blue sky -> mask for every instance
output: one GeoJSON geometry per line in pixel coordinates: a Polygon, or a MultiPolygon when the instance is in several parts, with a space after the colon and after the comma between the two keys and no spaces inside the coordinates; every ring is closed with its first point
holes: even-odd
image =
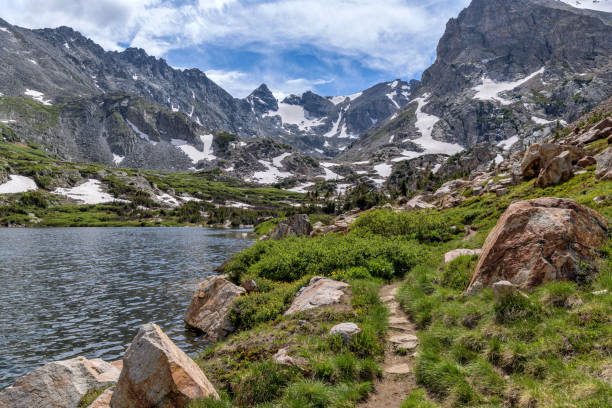
{"type": "Polygon", "coordinates": [[[119,50],[128,45],[144,48],[149,54],[165,58],[172,66],[180,68],[199,68],[236,97],[244,97],[260,84],[265,82],[279,96],[311,90],[323,95],[343,95],[357,92],[381,81],[418,78],[435,58],[435,48],[448,19],[455,16],[469,4],[469,0],[147,0],[0,0],[0,16],[10,23],[31,28],[71,26],[109,50],[119,50]]]}

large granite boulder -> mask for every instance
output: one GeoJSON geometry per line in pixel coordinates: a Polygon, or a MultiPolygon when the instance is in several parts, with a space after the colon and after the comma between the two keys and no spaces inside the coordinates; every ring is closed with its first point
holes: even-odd
{"type": "Polygon", "coordinates": [[[0,391],[0,407],[5,408],[76,408],[79,401],[86,392],[93,388],[103,388],[119,380],[120,370],[112,365],[100,359],[89,360],[83,357],[77,357],[67,360],[57,361],[49,363],[17,379],[14,384],[0,391]]]}
{"type": "Polygon", "coordinates": [[[538,176],[543,169],[547,167],[550,162],[565,151],[569,152],[565,159],[570,160],[570,164],[576,163],[584,155],[582,149],[574,146],[565,146],[549,143],[535,143],[529,147],[525,153],[521,162],[521,173],[523,178],[527,180],[538,176]]]}
{"type": "Polygon", "coordinates": [[[215,341],[226,336],[234,330],[232,325],[228,318],[229,312],[234,300],[238,297],[246,293],[245,289],[232,283],[226,279],[220,276],[212,276],[202,282],[198,290],[194,295],[192,299],[184,319],[188,326],[202,332],[207,339],[211,341],[215,341]]]}
{"type": "Polygon", "coordinates": [[[337,281],[322,277],[313,277],[307,286],[305,286],[298,291],[290,307],[285,313],[287,315],[302,311],[308,310],[314,308],[336,304],[341,302],[342,298],[346,295],[349,285],[344,282],[337,281]]]}
{"type": "Polygon", "coordinates": [[[570,152],[566,150],[561,153],[550,160],[541,170],[536,181],[536,185],[540,187],[545,187],[558,184],[568,180],[573,176],[571,154],[570,152]]]}
{"type": "Polygon", "coordinates": [[[580,274],[581,262],[591,262],[595,252],[606,240],[608,224],[606,220],[596,212],[579,204],[572,200],[556,198],[540,198],[511,204],[487,238],[474,274],[467,291],[474,292],[500,281],[507,281],[521,288],[531,288],[542,283],[553,280],[576,280],[580,274]]]}
{"type": "Polygon", "coordinates": [[[281,239],[290,236],[296,236],[300,237],[305,236],[310,236],[312,228],[308,215],[304,214],[298,214],[289,217],[285,220],[280,221],[279,223],[270,234],[270,239],[281,239]]]}
{"type": "Polygon", "coordinates": [[[176,408],[185,407],[191,400],[213,396],[218,399],[217,392],[197,364],[173,343],[157,325],[150,323],[142,326],[127,350],[123,360],[124,366],[110,402],[111,408],[149,408],[153,407],[176,408]]]}
{"type": "Polygon", "coordinates": [[[596,158],[597,164],[595,173],[596,177],[604,180],[608,180],[612,179],[612,146],[609,146],[606,150],[594,157],[596,158]]]}

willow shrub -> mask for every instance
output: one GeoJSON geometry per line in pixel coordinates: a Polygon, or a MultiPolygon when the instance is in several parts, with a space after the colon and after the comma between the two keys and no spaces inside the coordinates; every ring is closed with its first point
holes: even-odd
{"type": "Polygon", "coordinates": [[[401,277],[413,267],[424,260],[428,252],[415,242],[397,237],[370,236],[362,237],[353,235],[343,236],[334,235],[314,239],[308,238],[292,238],[276,241],[262,241],[234,257],[226,269],[234,281],[240,281],[242,276],[259,277],[282,282],[292,282],[306,275],[319,276],[331,276],[334,271],[343,270],[358,266],[364,266],[374,278],[390,279],[394,276],[401,277]]]}

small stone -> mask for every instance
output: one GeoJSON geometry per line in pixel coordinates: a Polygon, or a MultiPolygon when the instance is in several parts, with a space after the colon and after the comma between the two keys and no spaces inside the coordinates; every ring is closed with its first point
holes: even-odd
{"type": "Polygon", "coordinates": [[[387,368],[384,371],[389,374],[406,374],[411,372],[411,367],[407,364],[398,364],[387,368]]]}
{"type": "Polygon", "coordinates": [[[346,323],[341,323],[332,327],[330,331],[330,335],[340,334],[344,344],[349,344],[355,334],[359,333],[361,330],[355,323],[345,322],[346,323]]]}
{"type": "Polygon", "coordinates": [[[242,287],[249,293],[256,292],[258,291],[258,288],[256,282],[253,280],[247,280],[242,283],[242,287]]]}
{"type": "Polygon", "coordinates": [[[419,342],[417,337],[413,335],[409,334],[399,334],[401,335],[390,336],[389,341],[395,345],[397,349],[413,350],[418,346],[419,342]]]}
{"type": "Polygon", "coordinates": [[[460,256],[469,255],[480,255],[482,251],[479,249],[474,250],[472,249],[467,249],[464,248],[460,249],[456,249],[445,253],[444,258],[444,263],[448,263],[460,256]]]}
{"type": "Polygon", "coordinates": [[[510,192],[509,191],[507,188],[498,188],[496,191],[496,196],[499,197],[506,195],[510,192]]]}
{"type": "Polygon", "coordinates": [[[491,286],[494,298],[498,301],[511,295],[518,291],[517,286],[508,281],[500,281],[496,282],[491,286]]]}
{"type": "Polygon", "coordinates": [[[608,290],[606,289],[602,289],[604,290],[595,291],[591,292],[593,295],[598,296],[604,295],[608,293],[608,290]]]}

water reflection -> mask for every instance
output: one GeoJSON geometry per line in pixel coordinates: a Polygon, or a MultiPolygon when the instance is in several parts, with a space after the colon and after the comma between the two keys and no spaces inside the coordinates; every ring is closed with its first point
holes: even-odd
{"type": "Polygon", "coordinates": [[[199,228],[76,228],[72,229],[0,229],[0,357],[0,388],[10,384],[18,376],[49,361],[81,355],[112,360],[120,357],[140,324],[151,321],[159,324],[178,345],[189,353],[194,353],[200,345],[197,338],[183,328],[182,316],[199,281],[232,253],[242,250],[253,242],[248,230],[215,230],[199,228]]]}

